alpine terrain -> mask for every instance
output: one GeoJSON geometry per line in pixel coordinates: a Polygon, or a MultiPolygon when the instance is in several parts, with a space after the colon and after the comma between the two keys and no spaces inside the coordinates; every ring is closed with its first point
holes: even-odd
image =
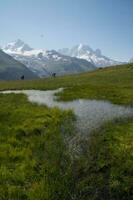
{"type": "Polygon", "coordinates": [[[39,50],[31,48],[29,45],[25,44],[22,40],[19,39],[14,42],[7,44],[4,48],[3,46],[3,51],[4,51],[14,57],[14,58],[22,63],[39,76],[39,77],[48,76],[54,73],[58,75],[69,74],[83,72],[90,71],[95,69],[95,65],[92,63],[82,58],[82,59],[77,58],[68,56],[69,55],[63,55],[58,52],[54,50],[47,50],[39,49],[39,50]]]}
{"type": "Polygon", "coordinates": [[[90,62],[96,66],[97,67],[104,67],[113,65],[122,64],[122,62],[116,61],[107,57],[103,55],[102,54],[101,50],[99,49],[93,50],[90,46],[81,44],[75,46],[70,49],[69,48],[59,49],[58,52],[64,55],[75,57],[82,59],[84,59],[90,62]]]}

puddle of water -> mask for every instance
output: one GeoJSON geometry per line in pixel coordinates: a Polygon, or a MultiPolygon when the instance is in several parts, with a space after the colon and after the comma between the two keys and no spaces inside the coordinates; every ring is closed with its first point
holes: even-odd
{"type": "Polygon", "coordinates": [[[86,100],[80,99],[68,102],[62,102],[56,101],[55,93],[61,92],[63,90],[61,87],[60,89],[47,91],[31,90],[10,91],[6,91],[0,92],[4,94],[15,93],[17,94],[22,93],[26,95],[27,95],[29,101],[32,102],[37,103],[40,105],[46,105],[49,107],[59,107],[59,108],[64,110],[68,109],[72,109],[77,117],[77,121],[76,125],[80,133],[89,133],[93,130],[100,127],[100,126],[108,121],[112,121],[113,119],[122,118],[132,117],[133,115],[133,108],[124,106],[115,105],[111,103],[106,101],[96,100],[86,100]]]}

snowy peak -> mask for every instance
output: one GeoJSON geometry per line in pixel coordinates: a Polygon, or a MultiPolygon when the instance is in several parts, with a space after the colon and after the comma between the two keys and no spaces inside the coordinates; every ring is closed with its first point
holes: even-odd
{"type": "Polygon", "coordinates": [[[122,64],[119,62],[114,60],[107,57],[103,55],[102,54],[101,50],[99,49],[94,50],[88,45],[80,44],[75,46],[70,49],[67,48],[61,49],[58,51],[62,54],[67,55],[74,57],[81,58],[79,59],[84,59],[90,62],[96,66],[99,67],[104,67],[112,65],[122,64]]]}
{"type": "MultiPolygon", "coordinates": [[[[81,45],[80,43],[77,47],[78,51],[93,51],[89,46],[81,43],[81,45]]],[[[75,47],[76,47],[76,46],[75,45],[75,47]]]]}
{"type": "Polygon", "coordinates": [[[63,56],[62,54],[60,57],[60,55],[57,51],[53,50],[36,49],[31,48],[29,45],[22,41],[22,40],[19,39],[15,41],[7,44],[7,45],[2,48],[2,50],[8,54],[12,55],[13,56],[23,56],[41,59],[49,59],[58,60],[62,58],[63,56]]]}
{"type": "Polygon", "coordinates": [[[70,50],[70,56],[77,57],[81,57],[79,56],[87,53],[90,54],[94,51],[88,46],[89,45],[80,44],[75,46],[70,50]]]}
{"type": "Polygon", "coordinates": [[[71,49],[67,48],[59,49],[58,52],[62,54],[74,57],[78,57],[83,54],[90,53],[94,52],[93,51],[88,45],[85,45],[81,43],[81,44],[73,46],[71,49]]]}
{"type": "Polygon", "coordinates": [[[75,49],[75,50],[80,52],[81,51],[92,51],[91,47],[88,45],[80,43],[81,44],[73,46],[71,49],[68,50],[74,49],[75,49]]]}
{"type": "Polygon", "coordinates": [[[8,43],[3,49],[7,52],[18,53],[22,53],[26,51],[30,51],[33,50],[30,46],[22,41],[23,40],[18,39],[14,42],[8,43]]]}

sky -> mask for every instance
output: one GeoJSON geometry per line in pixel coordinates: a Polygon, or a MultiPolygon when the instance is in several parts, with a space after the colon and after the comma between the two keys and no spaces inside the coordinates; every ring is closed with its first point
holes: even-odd
{"type": "Polygon", "coordinates": [[[0,0],[0,47],[19,38],[26,42],[32,47],[36,48],[51,49],[58,49],[68,47],[70,48],[75,45],[80,43],[87,44],[94,49],[100,48],[103,54],[117,60],[122,61],[127,61],[133,58],[133,0],[0,0]]]}

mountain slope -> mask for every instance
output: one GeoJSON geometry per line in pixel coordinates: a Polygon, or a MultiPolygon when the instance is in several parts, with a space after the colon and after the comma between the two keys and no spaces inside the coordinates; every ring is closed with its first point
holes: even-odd
{"type": "Polygon", "coordinates": [[[75,46],[70,49],[66,48],[62,49],[59,49],[58,52],[64,55],[66,55],[79,58],[82,59],[84,59],[94,64],[95,66],[100,67],[110,66],[112,65],[123,64],[120,62],[116,61],[104,56],[104,54],[103,56],[100,49],[96,49],[95,51],[87,45],[80,44],[75,46]]]}
{"type": "Polygon", "coordinates": [[[46,50],[41,50],[43,49],[37,50],[30,47],[22,41],[21,40],[17,40],[17,41],[10,43],[2,49],[5,51],[5,52],[11,55],[17,60],[21,62],[40,77],[47,76],[51,75],[53,73],[57,73],[57,75],[61,75],[66,74],[76,73],[94,70],[95,68],[94,64],[91,63],[83,59],[75,58],[69,56],[63,55],[53,50],[50,51],[46,50]]]}
{"type": "Polygon", "coordinates": [[[32,79],[37,77],[33,72],[28,69],[25,65],[20,63],[10,56],[2,51],[1,49],[0,51],[0,80],[16,80],[20,79],[21,76],[24,75],[25,79],[32,79]]]}

